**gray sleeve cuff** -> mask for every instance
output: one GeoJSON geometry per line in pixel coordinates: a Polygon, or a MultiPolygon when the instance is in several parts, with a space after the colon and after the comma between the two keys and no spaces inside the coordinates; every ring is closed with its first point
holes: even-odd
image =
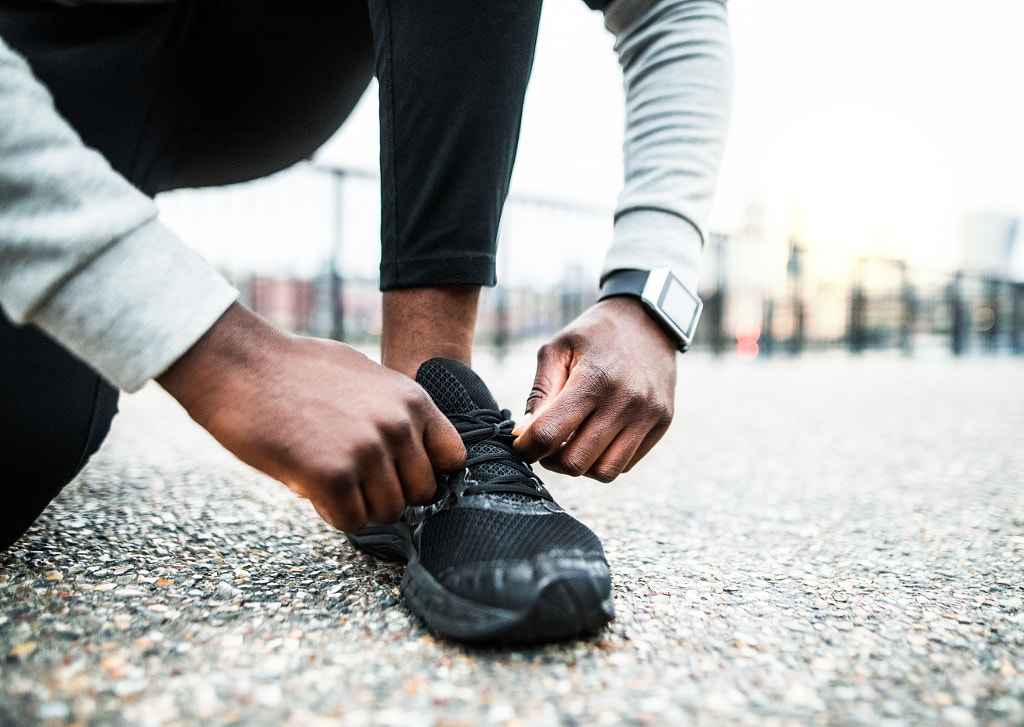
{"type": "Polygon", "coordinates": [[[132,392],[167,369],[205,333],[237,297],[237,291],[199,256],[156,220],[117,241],[80,270],[30,315],[29,319],[123,390],[132,392]]]}
{"type": "Polygon", "coordinates": [[[670,268],[682,282],[692,290],[697,290],[703,246],[701,236],[695,225],[684,218],[658,211],[638,210],[621,215],[615,223],[613,242],[606,256],[601,275],[601,283],[613,271],[621,269],[651,269],[663,267],[670,268]]]}

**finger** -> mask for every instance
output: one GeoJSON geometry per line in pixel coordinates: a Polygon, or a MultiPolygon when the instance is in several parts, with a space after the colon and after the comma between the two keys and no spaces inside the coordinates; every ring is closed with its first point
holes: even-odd
{"type": "Polygon", "coordinates": [[[449,473],[460,469],[465,465],[466,455],[465,445],[454,426],[437,408],[429,399],[423,441],[426,453],[432,466],[433,471],[439,473],[449,473]]]}
{"type": "Polygon", "coordinates": [[[585,475],[618,437],[623,426],[620,417],[615,414],[596,412],[588,417],[576,430],[572,436],[552,457],[557,459],[562,473],[572,476],[585,475]]]}
{"type": "Polygon", "coordinates": [[[400,519],[405,509],[405,498],[394,463],[390,459],[380,458],[373,466],[362,471],[372,473],[362,481],[361,488],[363,499],[366,504],[366,515],[370,522],[381,524],[390,524],[400,519]]]}
{"type": "Polygon", "coordinates": [[[560,451],[539,460],[539,464],[549,471],[565,475],[570,475],[565,469],[559,456],[560,451]]]}
{"type": "Polygon", "coordinates": [[[625,428],[596,460],[584,475],[598,481],[607,483],[612,481],[626,470],[631,464],[636,453],[644,443],[651,428],[646,425],[625,428]]]}
{"type": "Polygon", "coordinates": [[[397,472],[407,505],[422,505],[430,501],[436,489],[437,475],[422,442],[410,442],[396,448],[396,459],[395,464],[397,472]]]}
{"type": "Polygon", "coordinates": [[[357,486],[353,485],[345,488],[345,494],[331,498],[322,498],[310,499],[314,509],[323,520],[336,529],[346,532],[354,532],[364,528],[368,521],[366,509],[360,490],[357,486]]]}
{"type": "Polygon", "coordinates": [[[530,424],[514,443],[515,450],[528,461],[534,461],[548,457],[559,451],[583,422],[593,413],[598,399],[597,392],[607,389],[601,382],[601,377],[582,372],[578,366],[570,374],[564,386],[556,396],[548,402],[543,410],[534,414],[530,424]]]}
{"type": "Polygon", "coordinates": [[[533,417],[532,413],[527,412],[515,426],[512,431],[512,435],[515,437],[521,436],[529,426],[532,421],[533,417]]]}
{"type": "MultiPolygon", "coordinates": [[[[572,358],[570,351],[560,346],[548,344],[538,350],[538,362],[533,387],[527,399],[526,414],[532,417],[538,414],[547,406],[548,402],[562,391],[566,384],[570,375],[572,358]]],[[[529,422],[524,419],[524,426],[529,422]]]]}
{"type": "Polygon", "coordinates": [[[532,462],[548,457],[561,450],[566,441],[570,439],[575,431],[591,412],[589,404],[578,400],[569,392],[564,391],[539,415],[535,416],[527,429],[514,441],[513,446],[517,453],[527,461],[532,462]]]}
{"type": "Polygon", "coordinates": [[[629,462],[623,471],[628,472],[642,459],[647,455],[668,430],[670,423],[661,423],[650,430],[644,440],[631,457],[629,462]]]}

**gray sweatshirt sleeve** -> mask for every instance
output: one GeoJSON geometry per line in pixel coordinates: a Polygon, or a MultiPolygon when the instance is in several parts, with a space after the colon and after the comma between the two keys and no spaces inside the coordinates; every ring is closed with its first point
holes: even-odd
{"type": "Polygon", "coordinates": [[[35,79],[26,63],[0,40],[0,306],[15,323],[34,323],[121,388],[131,392],[172,364],[218,319],[238,293],[199,256],[157,221],[157,205],[114,171],[100,154],[87,147],[56,111],[45,87],[35,79]]]}
{"type": "Polygon", "coordinates": [[[697,288],[705,230],[725,141],[732,94],[732,51],[723,0],[615,0],[605,8],[605,25],[615,36],[615,48],[623,69],[626,100],[626,125],[624,145],[625,182],[617,205],[613,242],[605,260],[601,279],[616,269],[670,267],[692,290],[697,288]]]}

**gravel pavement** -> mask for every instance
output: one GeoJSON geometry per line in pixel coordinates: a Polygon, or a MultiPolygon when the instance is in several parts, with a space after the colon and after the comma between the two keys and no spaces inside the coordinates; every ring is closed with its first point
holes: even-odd
{"type": "MultiPolygon", "coordinates": [[[[20,542],[0,559],[0,725],[378,725],[400,727],[423,725],[1024,725],[1024,359],[907,360],[891,357],[812,356],[745,363],[696,355],[682,359],[676,423],[648,460],[612,485],[547,476],[555,498],[602,536],[611,566],[618,617],[609,628],[587,639],[531,648],[473,649],[434,638],[399,602],[400,568],[361,556],[289,491],[228,456],[155,386],[125,398],[108,445],[20,542]]],[[[532,355],[524,350],[501,366],[485,357],[477,365],[504,405],[520,411],[532,377],[532,355]]]]}

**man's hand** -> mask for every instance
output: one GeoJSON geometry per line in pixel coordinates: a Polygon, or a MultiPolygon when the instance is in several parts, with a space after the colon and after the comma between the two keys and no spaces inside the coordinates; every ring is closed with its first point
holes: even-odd
{"type": "Polygon", "coordinates": [[[458,433],[419,386],[407,377],[380,366],[352,348],[333,341],[294,336],[281,331],[235,303],[189,351],[156,380],[183,405],[187,412],[233,454],[307,498],[326,522],[341,530],[356,531],[369,521],[379,523],[396,522],[407,504],[425,504],[434,493],[437,473],[455,470],[464,464],[466,452],[458,433]]]}
{"type": "Polygon", "coordinates": [[[576,476],[581,474],[607,483],[639,461],[667,431],[673,415],[676,374],[676,350],[672,342],[644,310],[638,300],[617,296],[595,304],[539,350],[537,376],[527,404],[527,415],[516,430],[520,435],[513,447],[529,461],[539,460],[550,470],[576,476]]]}

